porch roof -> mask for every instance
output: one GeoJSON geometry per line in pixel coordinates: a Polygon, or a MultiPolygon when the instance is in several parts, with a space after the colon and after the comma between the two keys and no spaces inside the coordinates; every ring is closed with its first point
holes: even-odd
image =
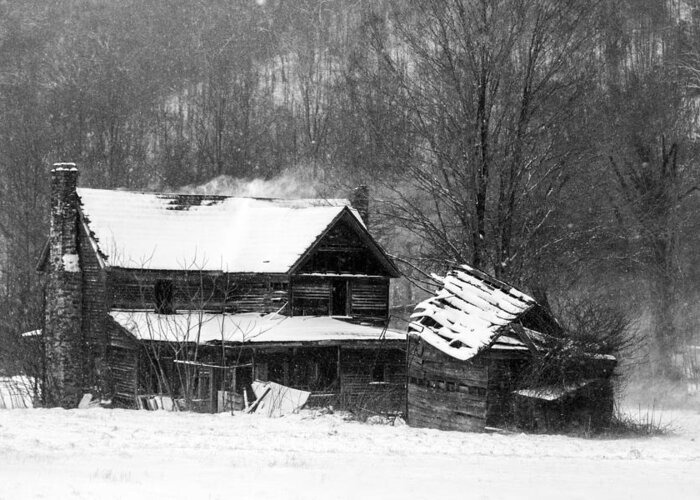
{"type": "Polygon", "coordinates": [[[183,312],[167,315],[146,311],[133,311],[113,310],[109,314],[118,324],[138,340],[145,340],[203,344],[216,342],[261,344],[268,343],[386,341],[405,341],[406,333],[381,327],[351,323],[337,318],[325,316],[298,316],[292,317],[276,314],[261,315],[256,313],[234,314],[211,313],[199,311],[183,312]]]}

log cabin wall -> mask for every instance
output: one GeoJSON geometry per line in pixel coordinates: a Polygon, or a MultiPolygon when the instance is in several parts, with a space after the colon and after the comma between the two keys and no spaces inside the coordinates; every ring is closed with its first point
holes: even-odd
{"type": "Polygon", "coordinates": [[[401,412],[405,410],[406,404],[406,374],[405,353],[404,349],[392,348],[377,348],[354,349],[350,347],[342,347],[340,351],[340,398],[341,406],[353,410],[376,412],[401,412]]]}
{"type": "Polygon", "coordinates": [[[85,226],[81,223],[78,230],[78,247],[82,272],[82,308],[81,327],[85,343],[86,357],[86,387],[99,387],[104,394],[107,390],[108,380],[104,373],[108,366],[107,353],[107,347],[109,340],[105,326],[108,309],[106,271],[101,267],[96,251],[91,244],[85,226]]]}
{"type": "Polygon", "coordinates": [[[137,379],[138,373],[138,353],[136,350],[110,346],[107,350],[107,355],[112,389],[111,393],[114,404],[119,407],[131,408],[135,407],[135,397],[138,385],[137,379]]]}
{"type": "Polygon", "coordinates": [[[106,349],[107,366],[105,375],[108,389],[105,393],[111,396],[116,407],[135,408],[135,396],[138,392],[139,374],[139,353],[140,345],[117,325],[113,320],[108,319],[103,322],[109,343],[106,349]]]}
{"type": "Polygon", "coordinates": [[[320,315],[351,316],[363,321],[382,322],[388,320],[389,288],[390,276],[377,258],[347,221],[341,219],[318,243],[311,254],[307,256],[294,276],[291,285],[292,315],[320,315]]]}
{"type": "Polygon", "coordinates": [[[288,303],[288,278],[284,275],[248,274],[230,274],[184,271],[133,270],[129,269],[113,268],[108,273],[110,307],[122,309],[159,309],[157,289],[160,283],[171,283],[173,310],[196,310],[237,313],[254,312],[265,313],[278,311],[288,303]]]}
{"type": "Polygon", "coordinates": [[[445,430],[480,431],[485,428],[487,416],[487,396],[489,376],[488,359],[478,358],[467,361],[460,361],[449,356],[436,349],[415,336],[409,336],[407,359],[408,369],[408,390],[407,417],[409,425],[416,427],[429,427],[445,430]]]}
{"type": "Polygon", "coordinates": [[[330,279],[326,279],[314,277],[296,277],[292,279],[290,292],[291,302],[291,312],[293,316],[311,316],[309,315],[322,316],[331,315],[332,283],[330,279]]]}
{"type": "Polygon", "coordinates": [[[301,275],[292,278],[291,285],[291,311],[293,316],[320,315],[349,316],[364,321],[379,323],[385,322],[388,318],[389,304],[389,278],[381,277],[369,277],[317,276],[301,275]]]}
{"type": "Polygon", "coordinates": [[[350,301],[351,315],[356,318],[369,321],[380,321],[388,319],[389,303],[389,278],[368,278],[353,280],[350,284],[350,301]]]}

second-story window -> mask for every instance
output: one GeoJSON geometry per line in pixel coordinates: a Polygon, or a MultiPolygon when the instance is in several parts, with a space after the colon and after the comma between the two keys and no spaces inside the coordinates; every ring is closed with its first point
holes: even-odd
{"type": "Polygon", "coordinates": [[[371,379],[371,383],[376,384],[387,383],[389,380],[389,368],[387,364],[383,363],[376,363],[372,368],[371,379]]]}
{"type": "Polygon", "coordinates": [[[336,280],[332,282],[331,316],[344,316],[349,314],[348,305],[348,282],[345,280],[336,280]]]}
{"type": "Polygon", "coordinates": [[[174,287],[171,280],[156,280],[154,287],[154,292],[155,312],[161,314],[171,314],[175,313],[173,297],[174,299],[174,287]]]}

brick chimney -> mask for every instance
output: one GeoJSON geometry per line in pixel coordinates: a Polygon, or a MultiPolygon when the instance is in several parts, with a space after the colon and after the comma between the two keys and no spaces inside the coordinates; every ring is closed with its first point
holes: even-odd
{"type": "Polygon", "coordinates": [[[46,380],[45,395],[47,404],[68,407],[76,407],[83,391],[84,365],[83,337],[81,329],[82,297],[82,275],[78,247],[78,208],[79,200],[76,192],[78,171],[74,163],[55,163],[51,172],[49,250],[47,272],[45,323],[44,335],[46,354],[46,380]]]}
{"type": "Polygon", "coordinates": [[[352,207],[356,209],[367,227],[369,227],[369,189],[367,185],[360,185],[352,191],[350,198],[350,203],[352,207]]]}

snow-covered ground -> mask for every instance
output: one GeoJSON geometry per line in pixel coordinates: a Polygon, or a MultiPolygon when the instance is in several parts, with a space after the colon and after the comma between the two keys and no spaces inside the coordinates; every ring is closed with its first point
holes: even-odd
{"type": "Polygon", "coordinates": [[[660,417],[677,429],[672,436],[628,439],[583,439],[562,436],[475,434],[365,424],[343,420],[342,415],[319,415],[311,411],[275,419],[249,415],[216,415],[95,409],[85,410],[31,409],[0,411],[0,499],[127,498],[204,499],[230,498],[321,499],[391,499],[572,498],[657,499],[700,498],[700,414],[696,411],[665,411],[660,417]]]}

